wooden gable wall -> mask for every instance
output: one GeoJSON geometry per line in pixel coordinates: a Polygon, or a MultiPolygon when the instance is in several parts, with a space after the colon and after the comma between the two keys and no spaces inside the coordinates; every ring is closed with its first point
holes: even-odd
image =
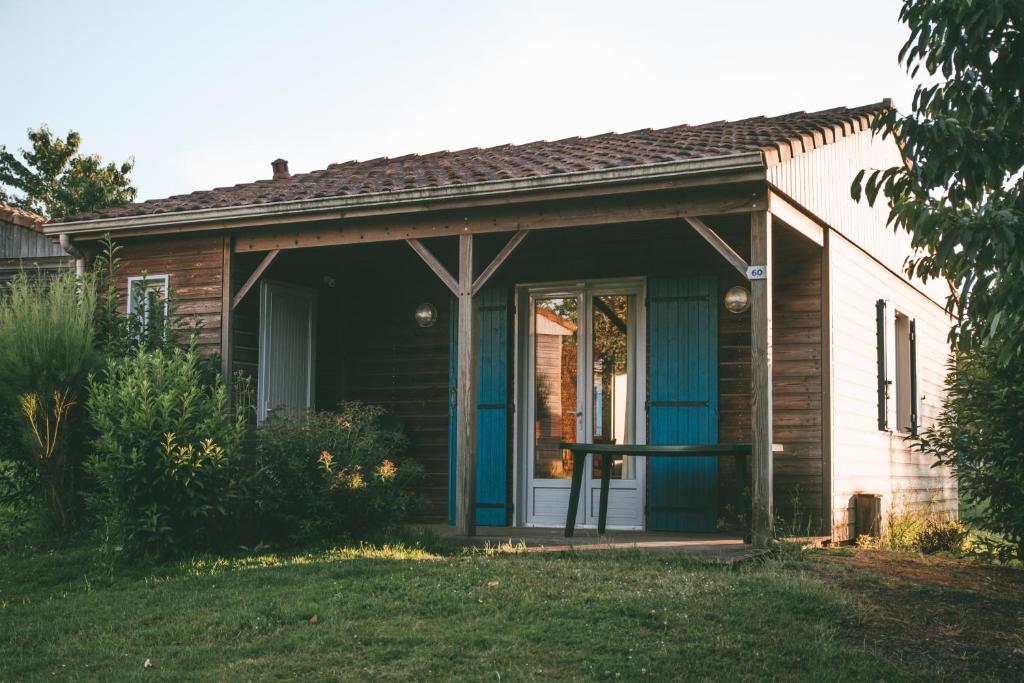
{"type": "MultiPolygon", "coordinates": [[[[773,165],[767,169],[767,181],[887,267],[891,272],[908,281],[903,269],[904,261],[913,252],[909,234],[902,230],[896,231],[887,226],[888,208],[884,197],[880,197],[873,207],[864,199],[857,203],[851,198],[850,189],[855,176],[862,170],[886,169],[903,163],[899,149],[891,137],[883,139],[865,130],[773,165]]],[[[944,303],[948,290],[942,282],[934,280],[926,283],[914,278],[912,285],[937,302],[944,303]]]]}

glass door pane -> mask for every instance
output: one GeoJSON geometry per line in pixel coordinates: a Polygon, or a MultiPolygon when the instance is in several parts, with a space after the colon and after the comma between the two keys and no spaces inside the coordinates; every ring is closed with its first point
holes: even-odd
{"type": "MultiPolygon", "coordinates": [[[[630,343],[632,319],[632,297],[628,295],[596,294],[592,297],[591,337],[592,373],[590,405],[592,440],[596,443],[630,443],[633,424],[630,343]]],[[[632,457],[617,456],[612,463],[611,479],[633,479],[632,457]]],[[[596,478],[601,477],[601,458],[594,457],[592,475],[596,478]]]]}
{"type": "Polygon", "coordinates": [[[561,451],[559,441],[572,442],[577,441],[577,423],[579,412],[577,401],[577,331],[579,320],[579,299],[572,297],[535,298],[534,309],[534,407],[534,421],[533,476],[537,479],[570,479],[572,472],[572,458],[568,451],[561,451]]]}

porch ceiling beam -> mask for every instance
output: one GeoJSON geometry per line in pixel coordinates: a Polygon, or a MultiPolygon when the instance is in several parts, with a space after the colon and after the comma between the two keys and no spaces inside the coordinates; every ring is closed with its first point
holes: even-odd
{"type": "Polygon", "coordinates": [[[771,189],[769,193],[769,209],[773,216],[778,219],[783,225],[819,246],[824,246],[824,236],[825,224],[801,208],[777,190],[771,189]]]}
{"type": "Polygon", "coordinates": [[[684,220],[718,252],[723,258],[746,278],[748,264],[726,241],[698,217],[684,217],[684,220]]]}
{"type": "Polygon", "coordinates": [[[276,258],[280,252],[280,249],[272,249],[267,253],[253,272],[234,296],[231,302],[231,310],[234,310],[241,302],[249,291],[257,282],[264,272],[276,258]]]}
{"type": "Polygon", "coordinates": [[[302,248],[499,232],[516,232],[543,229],[568,228],[675,219],[689,217],[747,213],[767,209],[767,192],[763,186],[744,186],[674,192],[671,196],[647,197],[625,197],[617,196],[524,206],[497,206],[478,210],[429,216],[409,216],[384,219],[338,219],[320,224],[288,225],[237,235],[235,246],[237,252],[302,248]]]}
{"type": "Polygon", "coordinates": [[[519,245],[525,240],[529,233],[525,231],[520,231],[515,233],[490,263],[473,282],[472,289],[473,295],[477,294],[504,263],[519,245]]]}
{"type": "Polygon", "coordinates": [[[409,245],[421,258],[426,264],[457,297],[460,293],[459,288],[459,283],[448,271],[425,245],[417,239],[407,239],[406,241],[409,245]]]}

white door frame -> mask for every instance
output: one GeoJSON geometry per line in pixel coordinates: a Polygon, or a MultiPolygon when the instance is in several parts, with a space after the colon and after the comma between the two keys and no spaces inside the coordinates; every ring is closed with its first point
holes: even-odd
{"type": "Polygon", "coordinates": [[[271,361],[270,344],[272,338],[271,321],[272,290],[282,290],[309,297],[311,304],[308,328],[308,347],[306,375],[307,385],[306,408],[313,408],[315,403],[315,391],[317,292],[312,288],[274,281],[261,280],[260,285],[259,347],[257,375],[257,400],[256,413],[258,422],[263,422],[271,411],[267,403],[267,372],[271,361]]]}
{"type": "MultiPolygon", "coordinates": [[[[513,482],[513,499],[516,503],[513,524],[517,526],[549,526],[529,522],[529,500],[532,478],[530,468],[532,464],[531,452],[535,407],[531,391],[534,347],[532,305],[537,297],[580,296],[580,310],[578,336],[578,367],[589,367],[592,353],[590,312],[592,296],[604,294],[625,294],[634,296],[635,308],[633,340],[628,353],[632,364],[633,422],[634,443],[645,443],[647,434],[645,409],[647,369],[646,360],[646,277],[641,277],[526,284],[516,286],[514,370],[516,409],[516,425],[513,442],[514,477],[513,482]]],[[[609,526],[609,528],[642,530],[646,523],[646,458],[634,456],[635,484],[639,493],[639,524],[635,526],[609,526]]],[[[592,402],[589,398],[592,372],[577,372],[577,397],[584,397],[582,414],[578,417],[577,432],[583,435],[592,423],[592,402]]],[[[587,468],[584,483],[581,510],[588,504],[590,490],[596,482],[591,475],[591,457],[582,465],[587,468]]],[[[580,524],[581,528],[597,527],[595,519],[593,523],[580,524]]],[[[571,481],[566,479],[564,484],[567,489],[571,481]]],[[[616,488],[616,480],[611,481],[612,488],[616,488]]],[[[564,524],[564,517],[557,526],[564,524]]]]}

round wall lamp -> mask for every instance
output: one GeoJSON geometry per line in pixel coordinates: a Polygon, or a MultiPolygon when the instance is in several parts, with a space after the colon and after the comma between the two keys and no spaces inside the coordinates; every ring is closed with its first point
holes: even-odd
{"type": "Polygon", "coordinates": [[[751,299],[749,290],[741,286],[733,286],[726,291],[723,300],[724,307],[729,312],[735,314],[742,314],[749,310],[751,305],[751,299]]]}
{"type": "Polygon", "coordinates": [[[437,309],[431,303],[427,302],[419,305],[416,309],[414,315],[415,320],[418,326],[422,328],[428,328],[433,326],[437,320],[437,309]]]}

